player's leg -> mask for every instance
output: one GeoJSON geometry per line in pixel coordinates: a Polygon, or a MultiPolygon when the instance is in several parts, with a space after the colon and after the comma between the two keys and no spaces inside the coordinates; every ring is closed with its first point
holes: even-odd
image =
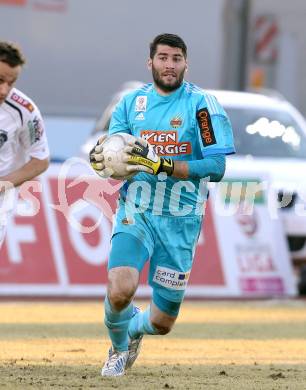
{"type": "Polygon", "coordinates": [[[123,267],[116,267],[109,270],[108,277],[108,285],[107,294],[105,300],[105,324],[108,328],[113,347],[118,351],[124,351],[128,350],[128,345],[127,328],[129,320],[132,318],[133,312],[133,303],[131,302],[138,285],[139,273],[136,268],[125,266],[123,267]]]}
{"type": "Polygon", "coordinates": [[[163,335],[168,334],[171,330],[178,316],[181,304],[181,302],[173,302],[168,300],[164,298],[159,294],[155,290],[153,294],[153,299],[151,305],[151,322],[153,326],[158,332],[158,334],[163,335]]]}
{"type": "Polygon", "coordinates": [[[132,318],[130,322],[128,331],[131,338],[135,338],[145,334],[154,335],[164,335],[170,332],[177,318],[180,308],[181,302],[172,302],[164,298],[154,290],[152,301],[144,312],[139,312],[132,318]]]}
{"type": "MultiPolygon", "coordinates": [[[[7,232],[7,228],[9,221],[12,217],[18,193],[15,189],[15,188],[7,190],[5,193],[0,194],[0,250],[1,248],[3,243],[7,232]]],[[[7,182],[2,182],[3,187],[10,186],[11,185],[7,182]]]]}
{"type": "Polygon", "coordinates": [[[1,248],[5,238],[6,228],[6,226],[5,225],[1,225],[1,219],[0,222],[0,250],[1,248]]]}
{"type": "Polygon", "coordinates": [[[105,301],[105,323],[108,329],[110,338],[112,342],[112,346],[109,352],[109,357],[102,370],[102,375],[107,376],[116,376],[123,375],[125,367],[129,354],[128,326],[131,319],[137,310],[133,306],[132,300],[138,285],[139,275],[148,257],[148,252],[145,247],[139,239],[132,235],[127,233],[118,233],[113,236],[108,268],[109,268],[108,277],[108,289],[105,301]]]}
{"type": "Polygon", "coordinates": [[[107,328],[112,345],[109,350],[108,357],[102,369],[101,374],[104,376],[119,376],[124,375],[126,363],[129,355],[128,348],[128,333],[127,331],[129,322],[133,314],[133,306],[131,300],[137,288],[139,276],[138,272],[135,268],[129,267],[118,267],[110,269],[108,277],[109,281],[107,294],[105,300],[105,317],[104,321],[107,328]]]}
{"type": "Polygon", "coordinates": [[[154,291],[153,295],[153,299],[151,303],[143,313],[139,311],[134,315],[129,324],[129,328],[128,330],[131,341],[129,347],[130,352],[126,368],[131,367],[139,354],[141,342],[143,335],[164,335],[170,332],[177,318],[180,306],[180,302],[172,302],[162,298],[159,294],[154,291]]]}
{"type": "Polygon", "coordinates": [[[150,263],[149,282],[153,289],[153,297],[151,306],[143,313],[139,313],[132,318],[129,327],[129,336],[134,337],[144,334],[167,334],[171,329],[174,324],[179,312],[181,304],[183,300],[192,264],[194,251],[201,226],[201,219],[197,217],[176,218],[170,217],[157,217],[155,216],[150,219],[150,223],[156,225],[155,244],[154,252],[151,258],[150,263]]]}
{"type": "Polygon", "coordinates": [[[3,198],[0,194],[0,250],[4,241],[7,227],[7,215],[1,202],[3,198]]]}

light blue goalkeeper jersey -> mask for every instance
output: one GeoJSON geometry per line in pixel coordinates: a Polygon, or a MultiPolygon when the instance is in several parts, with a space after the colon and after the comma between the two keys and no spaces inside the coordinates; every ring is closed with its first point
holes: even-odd
{"type": "MultiPolygon", "coordinates": [[[[199,160],[214,154],[231,154],[235,152],[231,125],[227,115],[214,96],[207,93],[193,84],[184,81],[180,88],[166,96],[159,95],[151,82],[123,97],[114,110],[109,129],[110,134],[125,132],[145,139],[154,146],[155,151],[159,156],[182,161],[199,160]]],[[[206,183],[208,179],[178,179],[161,174],[155,176],[145,173],[139,173],[125,183],[121,189],[120,196],[123,201],[128,200],[143,211],[147,211],[157,215],[170,215],[177,216],[196,215],[202,213],[202,206],[207,197],[206,183]]]]}

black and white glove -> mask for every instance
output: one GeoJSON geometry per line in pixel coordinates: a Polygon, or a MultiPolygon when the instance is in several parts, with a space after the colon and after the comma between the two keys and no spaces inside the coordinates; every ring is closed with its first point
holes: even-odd
{"type": "Polygon", "coordinates": [[[168,176],[172,175],[174,168],[174,164],[173,160],[161,157],[156,154],[152,145],[150,145],[147,141],[139,138],[134,142],[130,142],[128,146],[125,148],[125,152],[129,155],[127,159],[128,165],[126,169],[130,172],[144,172],[156,175],[164,171],[168,176]]]}

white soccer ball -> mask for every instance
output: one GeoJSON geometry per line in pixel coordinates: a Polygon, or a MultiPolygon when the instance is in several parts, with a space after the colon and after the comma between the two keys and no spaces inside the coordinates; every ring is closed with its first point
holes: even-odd
{"type": "Polygon", "coordinates": [[[123,180],[128,179],[135,175],[135,173],[131,173],[126,170],[127,163],[122,160],[122,155],[123,149],[127,146],[128,142],[137,140],[134,136],[126,133],[118,133],[110,136],[106,138],[102,145],[103,149],[104,162],[106,169],[110,174],[110,178],[111,177],[118,180],[123,180]]]}

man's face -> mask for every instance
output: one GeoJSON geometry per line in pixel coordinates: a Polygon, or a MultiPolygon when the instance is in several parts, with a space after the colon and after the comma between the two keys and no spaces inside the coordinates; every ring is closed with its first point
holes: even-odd
{"type": "Polygon", "coordinates": [[[154,82],[157,88],[166,93],[171,92],[179,88],[182,83],[187,66],[187,62],[183,54],[182,49],[178,48],[171,47],[166,45],[158,45],[157,50],[153,58],[148,60],[148,67],[152,70],[152,74],[154,82]]]}
{"type": "Polygon", "coordinates": [[[21,67],[20,65],[13,67],[9,66],[6,62],[0,61],[0,104],[2,104],[8,95],[13,86],[17,79],[21,71],[21,67]]]}

